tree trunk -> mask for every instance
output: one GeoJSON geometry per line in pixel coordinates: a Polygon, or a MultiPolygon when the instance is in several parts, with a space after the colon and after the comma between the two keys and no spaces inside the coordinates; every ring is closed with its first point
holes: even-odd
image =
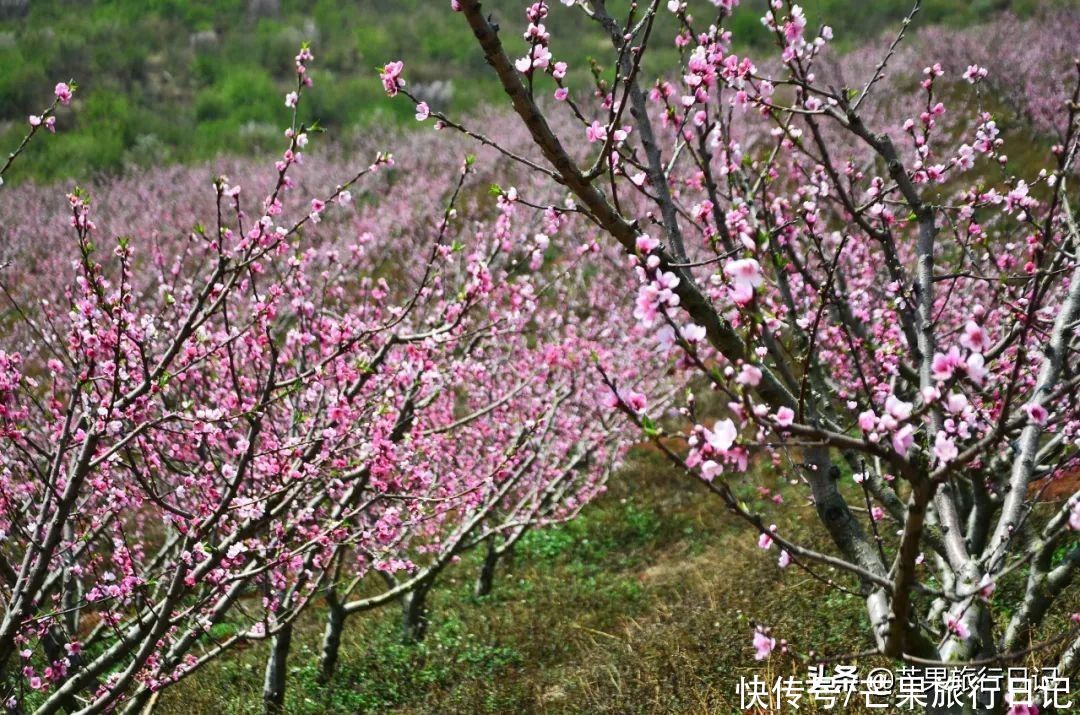
{"type": "Polygon", "coordinates": [[[335,671],[338,660],[342,633],[346,616],[343,605],[337,600],[336,596],[327,596],[328,611],[320,655],[318,676],[317,681],[324,684],[330,681],[335,671]]]}
{"type": "Polygon", "coordinates": [[[403,596],[401,600],[402,606],[402,642],[407,645],[413,645],[422,641],[426,635],[429,619],[429,614],[426,599],[431,586],[431,582],[421,582],[411,591],[403,596]]]}
{"type": "Polygon", "coordinates": [[[496,568],[500,559],[500,555],[496,547],[494,538],[489,538],[487,542],[487,549],[483,563],[476,582],[474,592],[477,597],[481,597],[489,595],[492,589],[496,568]]]}
{"type": "Polygon", "coordinates": [[[271,639],[271,647],[266,668],[263,692],[264,712],[268,715],[276,715],[284,712],[284,706],[287,670],[287,662],[292,636],[292,624],[287,624],[271,639]]]}
{"type": "MultiPolygon", "coordinates": [[[[71,558],[66,556],[61,583],[61,602],[64,613],[62,618],[63,629],[55,627],[50,628],[44,644],[47,655],[50,661],[68,658],[68,673],[72,674],[79,670],[82,663],[82,654],[67,654],[65,647],[68,641],[76,639],[79,630],[80,618],[79,604],[82,599],[82,588],[80,579],[76,577],[71,567],[71,558]]],[[[76,712],[81,708],[73,693],[60,704],[68,712],[76,712]]],[[[69,523],[64,526],[64,539],[74,542],[75,538],[74,526],[69,523]]]]}

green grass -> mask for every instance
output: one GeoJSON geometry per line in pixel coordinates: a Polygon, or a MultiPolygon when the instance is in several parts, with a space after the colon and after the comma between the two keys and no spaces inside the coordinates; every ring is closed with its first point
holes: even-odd
{"type": "MultiPolygon", "coordinates": [[[[293,82],[292,57],[303,40],[313,43],[316,86],[306,110],[306,119],[317,119],[337,137],[379,123],[412,122],[412,107],[385,99],[374,68],[391,59],[404,58],[412,87],[449,79],[455,89],[447,107],[455,114],[502,100],[498,84],[491,79],[464,20],[450,12],[444,0],[363,0],[359,2],[279,0],[220,0],[211,4],[168,0],[112,0],[87,3],[70,0],[33,0],[22,14],[0,15],[0,148],[13,148],[25,130],[26,117],[43,109],[55,82],[75,77],[81,88],[74,104],[59,113],[59,134],[38,143],[33,160],[18,163],[6,178],[10,181],[74,178],[85,180],[98,173],[115,173],[130,167],[205,160],[224,152],[269,150],[289,117],[281,99],[293,82]]],[[[826,20],[836,28],[840,47],[860,44],[901,19],[911,6],[911,0],[807,0],[803,3],[812,22],[826,20]]],[[[588,57],[607,57],[609,48],[601,32],[558,5],[547,22],[552,32],[554,54],[570,63],[572,86],[588,86],[588,57]]],[[[1035,4],[1033,0],[927,0],[920,23],[969,24],[1006,5],[1025,13],[1035,4]]],[[[503,38],[511,53],[523,53],[523,0],[486,0],[485,5],[504,26],[503,38]]],[[[759,22],[764,3],[747,1],[729,23],[740,45],[761,45],[769,40],[759,22]]],[[[656,33],[660,39],[647,57],[647,76],[672,65],[673,18],[663,10],[656,33]]],[[[616,15],[624,13],[625,0],[608,3],[616,15]]]]}
{"type": "MultiPolygon", "coordinates": [[[[519,544],[509,567],[501,565],[493,594],[479,599],[471,594],[471,585],[480,563],[472,554],[451,570],[431,595],[432,621],[428,638],[418,646],[401,646],[395,607],[355,617],[347,625],[339,669],[330,685],[316,683],[316,656],[321,626],[316,613],[302,621],[295,638],[287,704],[292,713],[408,712],[638,712],[731,711],[737,676],[754,670],[750,640],[755,621],[768,623],[780,634],[840,651],[863,649],[864,618],[860,599],[833,595],[797,574],[782,582],[774,562],[777,553],[757,550],[753,535],[741,528],[704,489],[671,472],[655,453],[642,453],[619,476],[610,491],[578,519],[560,527],[528,534],[519,544]],[[807,618],[827,607],[830,618],[807,618]]],[[[257,713],[265,648],[252,646],[218,662],[165,694],[158,712],[257,713]]],[[[813,526],[798,526],[799,532],[813,533],[813,526]]]]}
{"type": "MultiPolygon", "coordinates": [[[[493,594],[479,599],[470,590],[479,568],[479,554],[471,554],[447,572],[430,596],[432,621],[427,639],[417,646],[402,646],[396,607],[357,616],[347,623],[338,671],[329,685],[317,683],[316,658],[322,626],[317,608],[300,621],[294,641],[286,705],[289,713],[531,713],[738,713],[735,683],[756,673],[770,681],[778,675],[805,677],[809,652],[837,656],[869,649],[867,616],[860,596],[835,591],[793,567],[781,572],[775,565],[777,550],[760,551],[753,536],[702,487],[671,471],[655,452],[639,450],[604,495],[572,523],[530,534],[520,542],[510,565],[501,565],[493,594]],[[758,663],[752,659],[751,634],[758,623],[770,626],[776,638],[788,638],[795,652],[758,663]]],[[[164,694],[155,713],[259,713],[264,645],[232,652],[164,694]]],[[[754,487],[759,484],[785,492],[784,531],[798,542],[824,544],[826,540],[812,508],[773,473],[742,481],[739,496],[768,516],[777,507],[759,498],[754,487]]],[[[996,618],[1008,617],[1004,603],[1021,595],[1025,575],[1017,572],[1000,584],[994,600],[996,618]]],[[[1061,632],[1067,624],[1057,615],[1046,626],[1047,632],[1061,632]]],[[[857,503],[854,484],[844,480],[850,503],[857,503]]],[[[888,665],[876,659],[861,665],[888,665]]]]}

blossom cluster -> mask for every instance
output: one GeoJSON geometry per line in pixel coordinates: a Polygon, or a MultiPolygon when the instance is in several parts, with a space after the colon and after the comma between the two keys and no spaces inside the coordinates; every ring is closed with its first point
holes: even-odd
{"type": "MultiPolygon", "coordinates": [[[[1051,12],[1025,24],[1007,15],[963,34],[931,29],[911,39],[912,13],[892,38],[842,56],[832,48],[833,29],[813,24],[797,2],[771,0],[760,21],[773,37],[776,53],[740,54],[728,22],[738,3],[671,1],[678,58],[655,78],[641,76],[659,4],[634,4],[625,18],[612,17],[602,3],[569,3],[609,44],[614,81],[597,71],[591,96],[550,108],[531,99],[531,73],[550,64],[551,33],[538,22],[555,11],[540,3],[527,6],[531,54],[513,61],[494,39],[495,28],[473,0],[455,4],[482,43],[482,51],[549,166],[532,166],[570,193],[606,237],[625,251],[639,288],[628,308],[648,341],[690,385],[678,419],[660,421],[652,408],[667,385],[624,390],[612,380],[610,402],[678,465],[698,477],[757,532],[760,547],[780,546],[779,567],[798,566],[821,580],[821,565],[847,570],[865,594],[875,646],[888,657],[931,653],[948,662],[997,655],[1024,647],[1072,580],[1077,561],[1049,565],[1075,526],[1077,495],[1068,493],[1080,454],[1080,424],[1074,372],[1080,280],[1066,181],[1075,177],[1080,115],[1069,40],[1079,24],[1074,11],[1051,12]],[[830,554],[792,542],[782,518],[798,519],[770,479],[804,488],[833,542],[830,554]],[[1000,633],[985,633],[998,581],[1028,563],[1029,589],[1000,633]],[[1034,140],[1008,141],[1006,112],[1030,119],[1034,140]],[[1036,36],[1048,21],[1064,29],[1045,45],[1036,36]],[[988,111],[988,92],[1007,98],[1005,110],[988,111]],[[742,494],[749,482],[765,500],[750,505],[742,494]],[[718,397],[707,412],[696,397],[705,389],[718,397]],[[915,604],[929,616],[910,621],[915,604]]],[[[751,642],[758,658],[768,657],[776,641],[759,629],[751,642]]]]}
{"type": "MultiPolygon", "coordinates": [[[[370,147],[374,160],[359,168],[305,156],[310,132],[293,111],[282,156],[271,166],[234,161],[212,179],[203,169],[176,168],[145,174],[70,193],[58,214],[54,188],[18,187],[0,195],[0,211],[24,217],[5,228],[4,261],[27,268],[0,278],[20,314],[0,342],[0,557],[28,569],[3,587],[8,608],[0,625],[0,658],[19,665],[2,687],[13,708],[30,697],[56,708],[78,696],[106,709],[128,700],[135,706],[240,642],[279,638],[314,598],[343,582],[338,596],[360,610],[372,605],[355,590],[388,577],[400,583],[377,597],[380,604],[435,576],[476,545],[516,541],[525,531],[573,518],[598,493],[632,435],[624,423],[606,420],[598,366],[630,386],[660,362],[636,345],[634,325],[609,320],[599,305],[621,291],[614,271],[585,278],[568,211],[526,176],[518,186],[545,209],[520,211],[516,200],[465,199],[463,189],[494,153],[462,159],[431,138],[400,147],[395,157],[370,147]],[[205,649],[205,633],[226,620],[237,627],[205,649]],[[456,187],[440,168],[454,155],[459,173],[456,187]]],[[[304,47],[296,57],[297,85],[284,104],[296,111],[310,83],[312,53],[304,47]]],[[[57,87],[57,102],[70,100],[70,88],[57,87]]]]}

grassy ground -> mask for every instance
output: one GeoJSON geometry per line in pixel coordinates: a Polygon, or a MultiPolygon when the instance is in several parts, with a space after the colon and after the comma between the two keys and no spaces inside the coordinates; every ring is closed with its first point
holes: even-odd
{"type": "MultiPolygon", "coordinates": [[[[401,712],[405,713],[486,712],[737,712],[735,686],[739,676],[763,671],[753,660],[750,641],[755,622],[769,623],[776,635],[841,653],[866,648],[860,599],[836,594],[792,570],[782,580],[775,564],[776,551],[760,552],[753,537],[720,509],[718,500],[668,470],[656,455],[639,455],[581,519],[556,529],[533,533],[519,545],[513,565],[499,574],[493,595],[479,599],[469,593],[478,562],[470,556],[450,572],[432,595],[433,621],[427,640],[416,648],[399,645],[396,608],[356,617],[348,625],[338,675],[327,687],[315,683],[315,660],[321,626],[315,614],[301,625],[295,645],[287,709],[296,713],[401,712]]],[[[214,665],[165,695],[158,713],[258,712],[264,648],[252,648],[214,665]]],[[[770,667],[797,674],[805,671],[792,657],[778,657],[770,667]]],[[[810,507],[788,506],[808,513],[801,530],[812,536],[810,507]]]]}
{"type": "MultiPolygon", "coordinates": [[[[397,608],[356,616],[347,625],[338,672],[327,686],[316,683],[316,655],[322,626],[318,608],[301,622],[293,646],[287,708],[289,713],[740,713],[736,682],[757,673],[770,683],[779,675],[805,677],[807,649],[816,646],[820,655],[843,655],[868,649],[866,615],[860,597],[836,592],[793,568],[782,572],[775,567],[776,550],[759,551],[754,536],[720,508],[718,499],[671,471],[655,452],[637,452],[613,482],[611,490],[571,524],[529,535],[518,547],[514,562],[500,572],[493,595],[476,599],[470,590],[480,562],[472,554],[447,573],[431,595],[432,621],[427,641],[417,646],[400,645],[397,608]],[[751,636],[756,623],[769,625],[777,639],[786,638],[801,655],[775,653],[765,665],[752,659],[751,636]]],[[[252,647],[218,661],[164,694],[155,713],[258,713],[265,647],[252,647]]],[[[806,543],[825,542],[811,507],[785,488],[786,533],[806,543]]],[[[1019,573],[999,586],[995,603],[1017,602],[1025,575],[1019,573]]],[[[758,484],[777,488],[775,477],[756,477],[758,484]]],[[[745,483],[742,498],[752,500],[757,490],[745,483]]],[[[877,660],[860,663],[862,672],[884,663],[877,660]]],[[[1062,632],[1065,623],[1050,623],[1047,632],[1062,632]]],[[[844,712],[864,712],[853,704],[844,712]]],[[[762,512],[773,508],[758,500],[762,512]]]]}

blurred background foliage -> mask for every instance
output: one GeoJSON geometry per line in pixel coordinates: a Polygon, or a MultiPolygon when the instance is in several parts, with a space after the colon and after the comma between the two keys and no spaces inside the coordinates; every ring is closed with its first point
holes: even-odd
{"type": "MultiPolygon", "coordinates": [[[[413,111],[406,102],[387,102],[382,94],[375,68],[392,59],[405,58],[411,87],[432,105],[458,113],[501,100],[497,83],[472,81],[486,70],[465,23],[449,11],[448,0],[217,0],[203,3],[178,0],[0,0],[0,148],[14,147],[26,128],[26,117],[44,108],[54,82],[74,78],[81,88],[74,103],[59,113],[60,133],[35,147],[35,161],[18,163],[8,179],[45,181],[117,173],[129,167],[204,160],[221,153],[254,153],[273,146],[289,116],[281,98],[294,82],[291,59],[302,41],[313,44],[317,89],[311,95],[305,111],[338,136],[378,123],[411,121],[413,111]]],[[[803,4],[812,22],[827,17],[841,44],[854,45],[891,27],[910,10],[913,0],[807,0],[803,4]]],[[[576,14],[557,7],[549,19],[556,58],[570,62],[572,86],[583,87],[588,79],[588,58],[603,49],[604,37],[576,14]]],[[[919,23],[964,25],[1006,7],[1021,15],[1032,12],[1038,0],[926,0],[919,23]]],[[[765,0],[745,0],[729,24],[741,49],[770,41],[760,23],[765,0]]],[[[487,0],[486,5],[504,27],[503,38],[514,53],[523,52],[524,0],[487,0]]],[[[671,44],[655,44],[653,60],[658,67],[676,51],[671,44]]],[[[662,11],[659,37],[672,38],[673,18],[662,11]]],[[[624,11],[626,0],[610,1],[613,11],[624,11]]]]}

